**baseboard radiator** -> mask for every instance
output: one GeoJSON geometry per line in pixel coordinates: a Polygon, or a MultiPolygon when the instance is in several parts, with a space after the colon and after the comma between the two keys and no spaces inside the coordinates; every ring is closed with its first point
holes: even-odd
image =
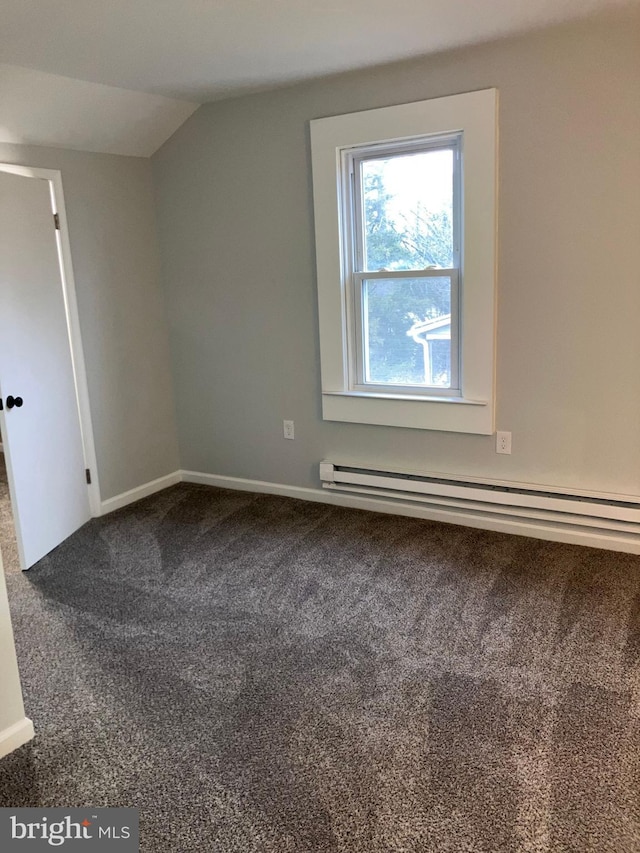
{"type": "Polygon", "coordinates": [[[320,463],[320,477],[323,488],[403,502],[429,504],[434,508],[490,518],[509,517],[515,520],[545,522],[554,525],[588,528],[627,534],[633,537],[640,535],[640,497],[580,491],[565,492],[552,488],[497,481],[481,481],[474,478],[462,478],[439,474],[421,475],[345,466],[326,461],[320,463]]]}

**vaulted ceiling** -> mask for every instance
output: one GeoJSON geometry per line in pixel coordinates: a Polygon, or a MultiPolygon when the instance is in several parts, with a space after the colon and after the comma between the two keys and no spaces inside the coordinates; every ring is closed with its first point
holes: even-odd
{"type": "Polygon", "coordinates": [[[269,88],[312,77],[422,55],[520,33],[610,9],[639,4],[639,0],[395,0],[173,0],[35,0],[3,0],[0,39],[0,141],[53,145],[150,156],[201,103],[233,95],[269,88]]]}

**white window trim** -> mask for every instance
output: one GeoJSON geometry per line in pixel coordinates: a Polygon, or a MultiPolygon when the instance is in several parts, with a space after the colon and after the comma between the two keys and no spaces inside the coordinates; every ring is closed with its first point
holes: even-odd
{"type": "Polygon", "coordinates": [[[495,309],[497,194],[497,89],[475,92],[311,121],[311,130],[323,404],[323,419],[328,420],[483,434],[494,432],[495,362],[495,309]],[[373,393],[350,390],[348,342],[348,294],[342,260],[342,215],[343,150],[357,146],[459,132],[463,133],[462,233],[463,237],[461,312],[462,345],[460,366],[462,391],[461,397],[373,393]]]}

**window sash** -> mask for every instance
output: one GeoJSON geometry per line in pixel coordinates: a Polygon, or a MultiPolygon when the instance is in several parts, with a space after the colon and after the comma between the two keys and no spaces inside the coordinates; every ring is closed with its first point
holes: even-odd
{"type": "Polygon", "coordinates": [[[350,360],[350,390],[365,393],[389,393],[414,396],[427,396],[458,397],[461,393],[460,360],[460,281],[459,270],[455,268],[399,271],[354,272],[351,277],[351,284],[349,296],[349,313],[351,317],[349,341],[351,345],[350,360]],[[451,367],[450,386],[445,387],[425,384],[374,383],[365,381],[365,345],[364,286],[365,281],[414,279],[418,278],[449,278],[450,284],[451,314],[451,367]]]}
{"type": "Polygon", "coordinates": [[[378,393],[417,397],[458,397],[462,395],[461,355],[461,259],[462,137],[460,133],[440,134],[401,141],[379,143],[342,150],[343,180],[343,202],[342,221],[343,235],[342,250],[344,278],[346,284],[345,325],[346,349],[348,360],[348,382],[350,390],[359,393],[378,393]],[[452,215],[453,237],[453,267],[448,269],[394,270],[365,271],[364,201],[361,164],[367,160],[388,158],[430,150],[454,150],[452,215]],[[365,381],[365,327],[363,307],[364,281],[378,279],[427,278],[430,277],[449,277],[451,285],[451,379],[450,388],[425,384],[413,385],[391,383],[374,383],[365,381]]]}
{"type": "Polygon", "coordinates": [[[435,150],[452,150],[454,158],[453,162],[452,213],[453,247],[453,266],[460,269],[461,249],[461,208],[462,186],[461,163],[462,133],[456,133],[402,142],[382,143],[346,151],[346,168],[350,178],[348,190],[345,194],[348,207],[348,219],[350,223],[349,239],[352,243],[349,261],[352,271],[365,271],[364,192],[362,182],[362,164],[367,161],[384,159],[435,150]]]}

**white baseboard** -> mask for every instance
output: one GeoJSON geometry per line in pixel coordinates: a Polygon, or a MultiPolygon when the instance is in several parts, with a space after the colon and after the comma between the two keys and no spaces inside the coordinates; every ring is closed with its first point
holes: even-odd
{"type": "Polygon", "coordinates": [[[17,723],[0,732],[0,759],[19,747],[31,740],[34,736],[34,728],[31,720],[25,717],[17,723]]]}
{"type": "Polygon", "coordinates": [[[324,490],[241,478],[184,470],[180,471],[181,479],[184,482],[208,485],[216,487],[267,494],[272,494],[296,498],[311,501],[333,503],[333,500],[327,500],[324,490]]]}
{"type": "Polygon", "coordinates": [[[623,533],[593,529],[585,529],[575,526],[542,522],[525,516],[512,519],[496,517],[486,513],[467,510],[441,509],[433,505],[416,504],[409,501],[394,500],[340,493],[328,489],[303,487],[258,480],[184,470],[179,470],[102,502],[100,515],[104,515],[181,482],[200,484],[235,490],[277,495],[326,504],[382,513],[407,516],[541,539],[631,553],[640,554],[640,539],[623,533]]]}
{"type": "Polygon", "coordinates": [[[423,505],[334,492],[328,489],[301,487],[256,480],[182,470],[180,474],[183,482],[196,483],[231,489],[284,496],[333,505],[397,515],[408,516],[546,540],[638,554],[640,550],[640,540],[635,537],[610,531],[588,530],[568,525],[552,524],[524,518],[512,519],[498,518],[484,513],[461,510],[439,509],[431,505],[423,505]]]}
{"type": "Polygon", "coordinates": [[[182,481],[181,471],[176,471],[169,474],[151,481],[140,486],[101,502],[100,509],[100,515],[104,515],[142,499],[182,481]]]}

